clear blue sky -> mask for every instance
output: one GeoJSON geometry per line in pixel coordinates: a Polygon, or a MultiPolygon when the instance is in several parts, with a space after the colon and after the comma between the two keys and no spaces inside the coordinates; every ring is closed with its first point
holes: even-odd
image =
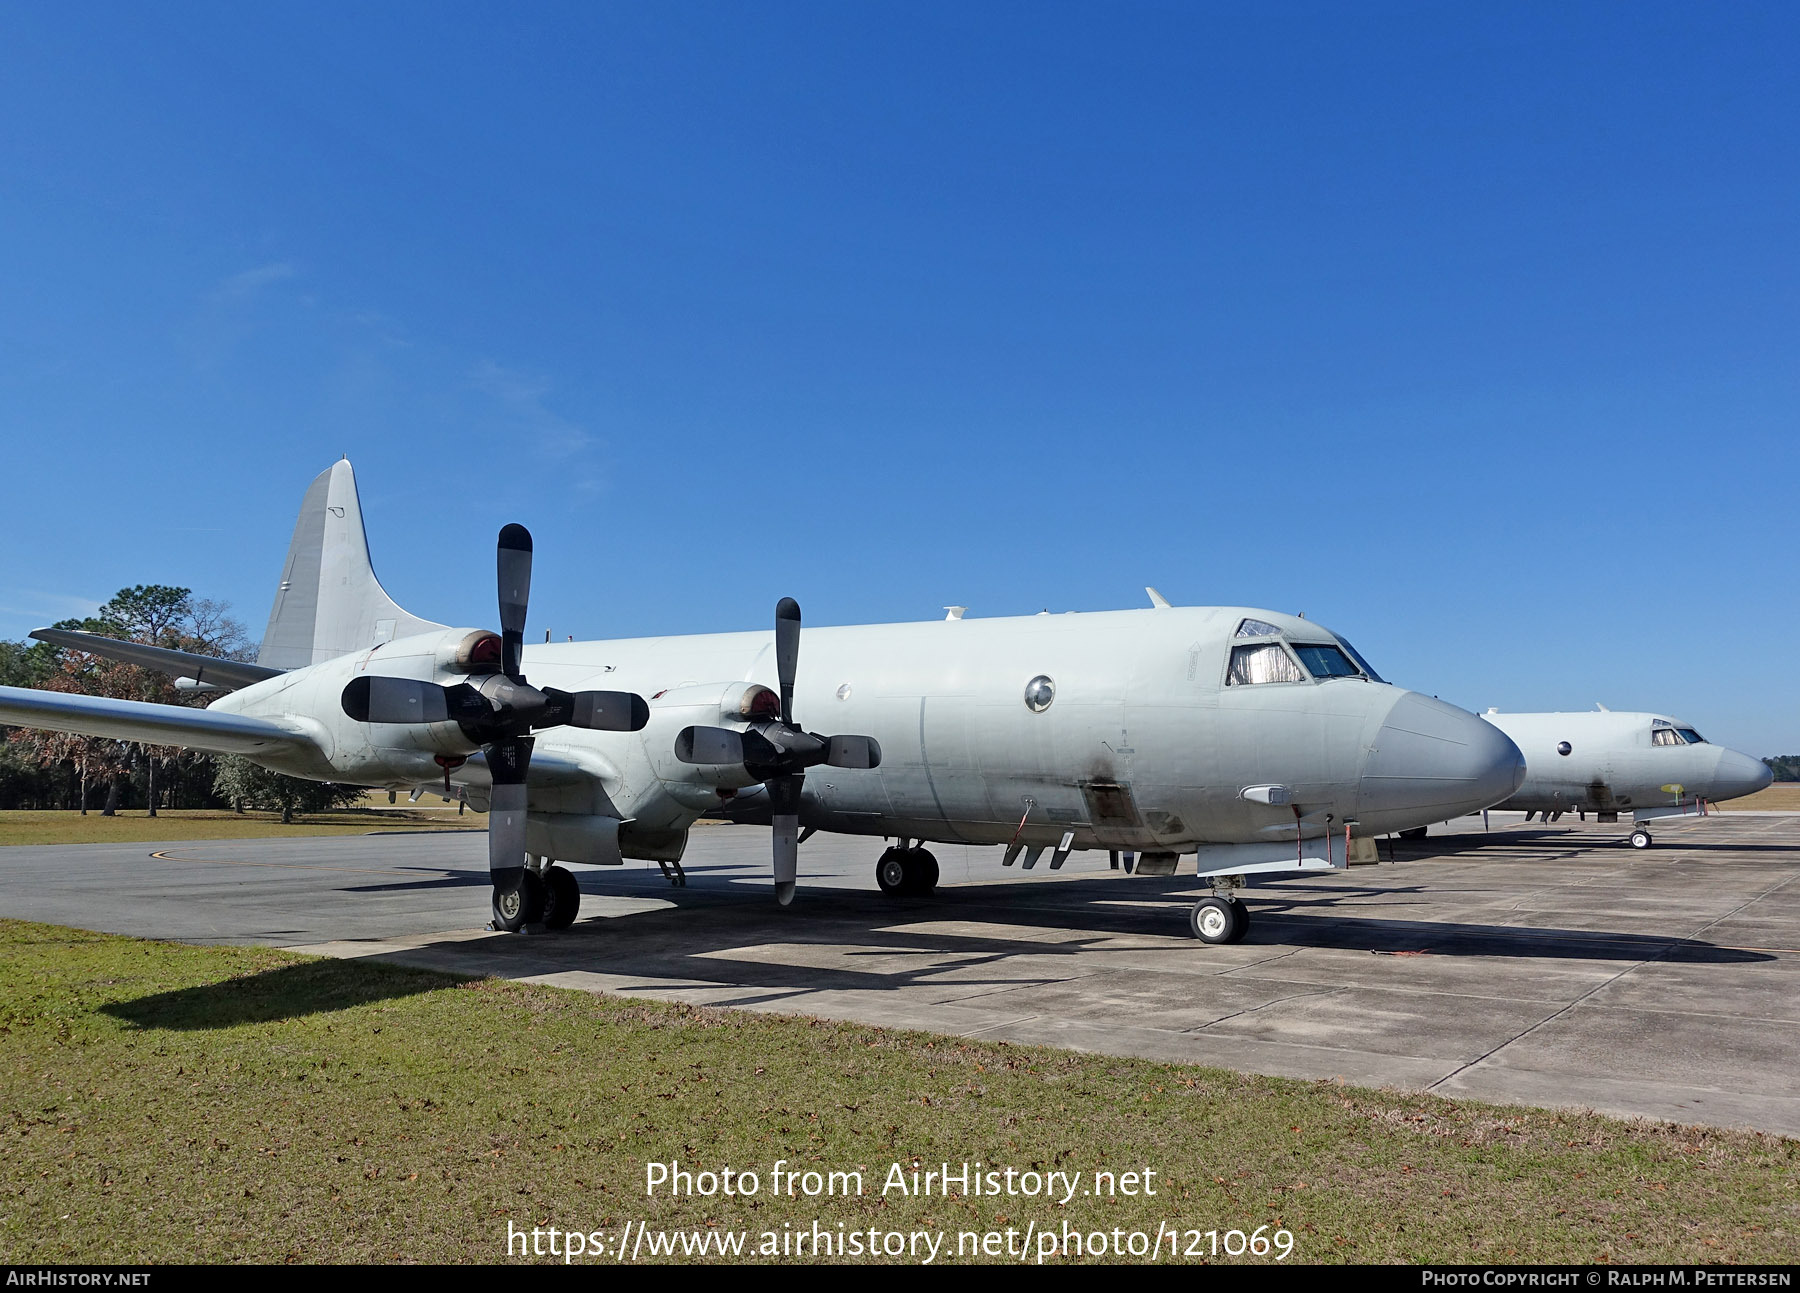
{"type": "Polygon", "coordinates": [[[491,622],[494,531],[520,519],[538,536],[532,630],[589,637],[761,627],[786,593],[818,624],[891,620],[1141,605],[1146,582],[1179,603],[1245,603],[1303,612],[1348,634],[1388,677],[1474,708],[1659,708],[1758,755],[1800,751],[1794,532],[1800,359],[1800,10],[1790,4],[567,4],[307,4],[12,4],[0,9],[0,419],[9,527],[0,573],[0,636],[15,638],[137,582],[177,583],[228,601],[258,636],[305,483],[343,452],[357,465],[378,572],[409,610],[458,623],[491,622]]]}

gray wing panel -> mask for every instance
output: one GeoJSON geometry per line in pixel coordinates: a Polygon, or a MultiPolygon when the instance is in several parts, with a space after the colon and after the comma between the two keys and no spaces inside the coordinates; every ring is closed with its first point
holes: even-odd
{"type": "Polygon", "coordinates": [[[282,749],[297,749],[318,753],[318,745],[304,734],[266,720],[208,710],[0,686],[0,724],[236,754],[255,755],[282,749]]]}
{"type": "Polygon", "coordinates": [[[299,668],[366,649],[381,642],[447,627],[409,614],[388,596],[373,572],[358,494],[350,462],[341,460],[314,480],[305,494],[258,659],[260,665],[280,670],[299,668]]]}
{"type": "Polygon", "coordinates": [[[277,676],[283,671],[259,665],[194,654],[125,641],[83,631],[42,628],[31,631],[30,637],[59,646],[67,647],[161,672],[174,677],[184,677],[229,688],[242,687],[277,676]]]}

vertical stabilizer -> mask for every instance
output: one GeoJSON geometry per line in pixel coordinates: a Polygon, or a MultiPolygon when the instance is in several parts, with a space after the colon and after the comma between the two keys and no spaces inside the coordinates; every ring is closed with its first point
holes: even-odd
{"type": "Polygon", "coordinates": [[[394,603],[378,582],[372,568],[353,471],[347,459],[339,461],[313,481],[305,494],[258,659],[260,665],[283,669],[300,668],[407,635],[446,627],[408,614],[394,603]]]}

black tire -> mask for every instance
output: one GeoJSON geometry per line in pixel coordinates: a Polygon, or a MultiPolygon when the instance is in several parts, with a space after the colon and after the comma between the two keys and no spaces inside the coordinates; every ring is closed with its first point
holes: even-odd
{"type": "Polygon", "coordinates": [[[521,868],[515,881],[495,885],[492,906],[494,929],[508,932],[516,932],[526,925],[542,922],[545,905],[545,883],[532,871],[521,868]]]}
{"type": "Polygon", "coordinates": [[[1428,832],[1428,827],[1420,827],[1398,832],[1398,838],[1406,840],[1419,840],[1427,838],[1428,832]]]}
{"type": "Polygon", "coordinates": [[[1241,940],[1248,927],[1247,912],[1242,903],[1209,895],[1197,901],[1190,913],[1190,930],[1196,938],[1209,944],[1229,944],[1241,940]]]}
{"type": "Polygon", "coordinates": [[[907,863],[907,851],[889,847],[879,858],[876,865],[876,879],[883,893],[896,896],[908,892],[907,886],[913,870],[907,863]]]}
{"type": "Polygon", "coordinates": [[[1653,838],[1647,830],[1640,828],[1634,830],[1629,837],[1629,842],[1634,849],[1648,849],[1653,844],[1653,838]]]}
{"type": "Polygon", "coordinates": [[[940,867],[934,855],[923,849],[914,849],[912,853],[912,877],[910,883],[909,892],[918,895],[928,895],[934,892],[940,877],[940,867]]]}
{"type": "Polygon", "coordinates": [[[546,889],[543,922],[549,930],[567,929],[576,919],[580,909],[581,892],[574,875],[565,868],[553,865],[545,875],[546,889]]]}

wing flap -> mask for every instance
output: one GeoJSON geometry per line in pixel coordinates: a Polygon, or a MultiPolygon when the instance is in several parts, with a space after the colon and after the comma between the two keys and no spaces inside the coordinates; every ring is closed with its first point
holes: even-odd
{"type": "Polygon", "coordinates": [[[285,748],[320,754],[318,744],[303,731],[269,720],[202,709],[0,686],[0,725],[42,729],[240,755],[264,754],[285,748]]]}

